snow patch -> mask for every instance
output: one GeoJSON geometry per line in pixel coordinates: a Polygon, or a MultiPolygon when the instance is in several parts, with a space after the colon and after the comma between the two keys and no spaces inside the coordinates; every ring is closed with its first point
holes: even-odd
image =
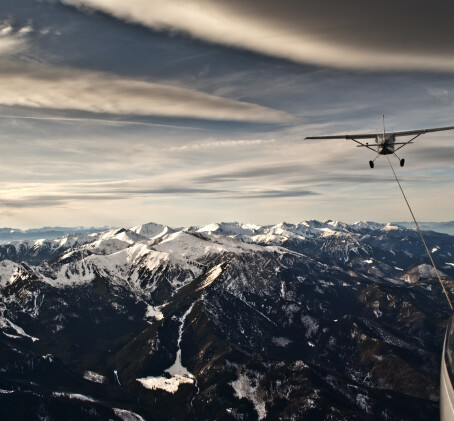
{"type": "Polygon", "coordinates": [[[173,365],[164,371],[171,377],[162,376],[158,377],[151,376],[144,378],[135,379],[138,381],[146,388],[154,390],[157,389],[161,389],[173,394],[177,391],[180,385],[187,383],[191,384],[195,383],[195,377],[182,365],[181,358],[181,348],[180,346],[184,329],[184,323],[196,302],[194,302],[180,319],[179,336],[177,344],[178,348],[176,359],[173,365]]]}
{"type": "Polygon", "coordinates": [[[383,313],[382,312],[379,308],[375,308],[373,311],[376,318],[380,318],[381,317],[383,313]]]}
{"type": "Polygon", "coordinates": [[[265,418],[267,414],[266,409],[266,404],[261,393],[259,389],[259,383],[261,376],[257,373],[250,373],[253,378],[249,378],[249,376],[245,373],[240,373],[238,379],[230,383],[235,392],[235,395],[240,399],[244,398],[251,401],[257,413],[259,421],[265,418]]]}
{"type": "Polygon", "coordinates": [[[147,305],[147,308],[145,316],[146,319],[154,318],[154,319],[158,320],[158,321],[163,319],[164,318],[163,314],[160,310],[161,306],[155,307],[156,306],[147,305]]]}
{"type": "Polygon", "coordinates": [[[55,397],[61,397],[78,400],[90,402],[97,402],[96,400],[91,397],[84,395],[75,393],[59,392],[54,392],[51,394],[55,397]]]}
{"type": "Polygon", "coordinates": [[[4,287],[8,285],[13,283],[21,273],[23,271],[21,266],[9,260],[0,261],[0,287],[4,287]]]}
{"type": "Polygon", "coordinates": [[[145,421],[145,419],[139,415],[131,411],[115,408],[113,408],[114,414],[118,417],[123,421],[145,421]]]}
{"type": "Polygon", "coordinates": [[[301,321],[305,327],[306,328],[306,332],[305,336],[310,339],[313,335],[317,333],[319,326],[319,325],[316,320],[316,319],[308,315],[302,315],[301,317],[301,321]]]}
{"type": "Polygon", "coordinates": [[[292,340],[284,337],[274,337],[273,336],[272,341],[276,346],[282,347],[286,347],[293,342],[292,340]]]}
{"type": "Polygon", "coordinates": [[[85,371],[83,375],[83,378],[92,382],[97,383],[101,383],[101,384],[106,382],[107,378],[104,376],[92,371],[85,371]]]}
{"type": "Polygon", "coordinates": [[[187,383],[192,384],[194,383],[194,379],[181,375],[175,374],[168,378],[163,376],[157,377],[150,376],[145,378],[141,378],[137,379],[145,388],[153,390],[160,389],[168,392],[172,394],[176,392],[181,384],[187,383]]]}
{"type": "Polygon", "coordinates": [[[221,264],[217,266],[216,266],[209,271],[207,275],[205,280],[203,282],[197,289],[197,291],[198,291],[207,287],[213,283],[222,273],[222,264],[221,264]]]}
{"type": "Polygon", "coordinates": [[[368,401],[368,397],[365,395],[361,394],[357,394],[356,398],[356,402],[359,407],[364,411],[369,414],[371,413],[371,407],[368,401]]]}
{"type": "Polygon", "coordinates": [[[387,223],[382,229],[384,231],[392,231],[399,230],[400,228],[400,227],[396,225],[392,225],[391,223],[387,223]]]}
{"type": "MultiPolygon", "coordinates": [[[[11,329],[15,331],[20,337],[25,337],[31,339],[33,343],[34,342],[39,340],[38,338],[28,335],[22,328],[12,322],[8,319],[2,316],[0,316],[0,328],[5,329],[11,329]]],[[[5,334],[12,337],[17,338],[17,336],[13,335],[8,335],[5,331],[5,334]]]]}

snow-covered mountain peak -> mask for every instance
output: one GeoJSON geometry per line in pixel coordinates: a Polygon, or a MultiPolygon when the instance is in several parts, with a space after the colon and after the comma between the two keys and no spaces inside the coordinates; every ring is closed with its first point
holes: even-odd
{"type": "MultiPolygon", "coordinates": [[[[126,242],[130,244],[140,241],[147,238],[131,230],[122,228],[122,229],[113,230],[103,233],[99,236],[99,240],[107,240],[114,239],[126,242]]],[[[96,238],[96,236],[93,237],[96,238]]]]}
{"type": "Polygon", "coordinates": [[[370,221],[358,221],[350,225],[350,228],[356,231],[363,230],[381,230],[386,225],[382,223],[378,223],[370,221]]]}
{"type": "Polygon", "coordinates": [[[237,222],[221,222],[219,223],[213,223],[199,228],[195,231],[201,233],[205,232],[208,233],[212,233],[220,235],[227,235],[231,236],[242,235],[251,236],[249,235],[254,235],[261,231],[262,227],[257,225],[251,224],[245,224],[237,222]]]}
{"type": "Polygon", "coordinates": [[[99,254],[111,254],[129,247],[134,244],[141,241],[147,240],[147,238],[132,231],[125,229],[120,229],[116,230],[112,230],[96,234],[90,234],[86,236],[71,238],[72,241],[68,242],[68,238],[63,237],[62,239],[58,239],[58,246],[63,247],[68,246],[72,249],[79,250],[88,250],[92,253],[99,254]]]}
{"type": "Polygon", "coordinates": [[[181,231],[171,234],[162,241],[154,246],[154,249],[160,251],[168,253],[171,255],[184,257],[184,258],[196,260],[201,257],[205,257],[209,255],[228,252],[233,253],[240,253],[254,251],[263,251],[262,247],[236,240],[227,235],[218,235],[210,232],[190,233],[181,231]]]}
{"type": "Polygon", "coordinates": [[[396,225],[391,223],[387,223],[382,229],[382,230],[387,231],[393,231],[398,230],[403,228],[396,225]]]}
{"type": "Polygon", "coordinates": [[[344,232],[349,231],[349,229],[348,225],[340,221],[334,220],[326,220],[325,223],[330,226],[334,229],[338,231],[342,231],[344,232]]]}
{"type": "Polygon", "coordinates": [[[279,229],[283,231],[291,231],[295,229],[295,225],[284,221],[278,224],[271,227],[269,228],[277,230],[279,229]]]}
{"type": "Polygon", "coordinates": [[[166,225],[164,225],[151,222],[146,224],[141,225],[130,228],[130,231],[134,232],[140,235],[155,240],[176,231],[166,225]]]}

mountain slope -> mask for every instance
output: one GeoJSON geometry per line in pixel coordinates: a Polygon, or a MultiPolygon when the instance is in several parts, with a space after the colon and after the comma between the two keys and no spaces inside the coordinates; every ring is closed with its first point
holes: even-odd
{"type": "MultiPolygon", "coordinates": [[[[28,419],[53,418],[84,419],[208,419],[243,420],[268,419],[423,420],[437,417],[439,362],[448,307],[414,231],[387,224],[359,223],[349,225],[334,221],[304,221],[298,224],[283,223],[265,227],[234,223],[222,223],[176,230],[154,223],[131,228],[37,242],[22,242],[0,246],[0,416],[28,419]]],[[[454,273],[454,237],[429,232],[426,239],[450,289],[454,273]]]]}

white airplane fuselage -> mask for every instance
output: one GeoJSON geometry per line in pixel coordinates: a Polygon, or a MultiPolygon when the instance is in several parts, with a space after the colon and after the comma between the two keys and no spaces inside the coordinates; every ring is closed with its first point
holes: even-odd
{"type": "Polygon", "coordinates": [[[394,134],[392,133],[387,133],[383,134],[378,134],[375,140],[376,146],[378,146],[378,152],[380,155],[384,155],[393,154],[395,150],[395,142],[396,138],[394,134]]]}

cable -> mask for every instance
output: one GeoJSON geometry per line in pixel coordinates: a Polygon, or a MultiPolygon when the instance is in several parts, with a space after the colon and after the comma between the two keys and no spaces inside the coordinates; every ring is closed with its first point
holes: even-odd
{"type": "Polygon", "coordinates": [[[414,222],[420,235],[428,255],[431,261],[433,268],[434,268],[447,300],[452,311],[454,311],[454,308],[449,297],[446,289],[443,283],[437,268],[427,245],[412,210],[400,183],[388,156],[387,157],[388,161],[393,173],[396,180],[410,212],[412,216],[414,222]]]}

